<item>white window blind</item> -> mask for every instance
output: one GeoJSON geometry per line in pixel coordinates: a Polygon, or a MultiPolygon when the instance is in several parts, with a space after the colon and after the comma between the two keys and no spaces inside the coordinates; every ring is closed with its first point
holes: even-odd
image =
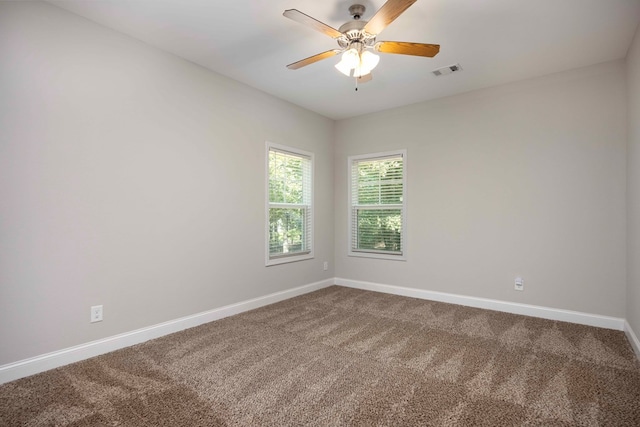
{"type": "Polygon", "coordinates": [[[313,154],[291,148],[268,143],[267,150],[267,265],[293,261],[312,257],[313,237],[312,182],[313,154]]]}
{"type": "Polygon", "coordinates": [[[406,200],[405,193],[406,182],[405,177],[406,171],[405,165],[406,151],[402,151],[350,157],[349,162],[350,189],[349,187],[350,211],[349,229],[350,237],[349,255],[368,256],[381,258],[404,259],[405,251],[404,247],[406,200]]]}

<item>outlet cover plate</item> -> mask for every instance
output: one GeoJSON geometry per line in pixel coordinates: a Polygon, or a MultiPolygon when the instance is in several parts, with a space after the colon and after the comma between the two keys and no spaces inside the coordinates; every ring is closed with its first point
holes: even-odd
{"type": "Polygon", "coordinates": [[[514,289],[518,291],[523,291],[524,289],[524,280],[521,278],[519,277],[515,279],[515,282],[514,289]]]}
{"type": "Polygon", "coordinates": [[[98,305],[96,306],[92,306],[91,308],[90,321],[92,323],[99,322],[103,320],[103,307],[102,305],[98,305]]]}

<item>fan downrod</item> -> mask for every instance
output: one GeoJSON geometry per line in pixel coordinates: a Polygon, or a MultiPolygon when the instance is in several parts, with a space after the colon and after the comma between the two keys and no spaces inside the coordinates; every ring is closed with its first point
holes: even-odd
{"type": "Polygon", "coordinates": [[[352,16],[354,20],[359,20],[362,16],[366,10],[365,6],[360,4],[355,4],[349,7],[349,12],[351,16],[352,16]]]}

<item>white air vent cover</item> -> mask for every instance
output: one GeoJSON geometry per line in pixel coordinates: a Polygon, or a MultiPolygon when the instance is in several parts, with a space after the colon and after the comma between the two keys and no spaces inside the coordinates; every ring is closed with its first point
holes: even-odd
{"type": "Polygon", "coordinates": [[[449,74],[462,70],[460,64],[454,64],[452,65],[446,66],[432,71],[432,73],[436,76],[440,76],[449,74]]]}

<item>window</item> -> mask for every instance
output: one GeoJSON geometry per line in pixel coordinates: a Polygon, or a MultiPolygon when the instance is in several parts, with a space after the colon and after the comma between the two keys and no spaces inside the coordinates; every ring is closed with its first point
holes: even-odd
{"type": "Polygon", "coordinates": [[[266,265],[271,265],[313,258],[313,211],[312,207],[313,193],[313,154],[267,142],[267,177],[266,202],[267,232],[266,265]]]}
{"type": "Polygon", "coordinates": [[[349,256],[358,256],[405,260],[406,196],[406,150],[391,152],[349,157],[349,174],[350,178],[349,195],[349,233],[350,237],[349,256]]]}

